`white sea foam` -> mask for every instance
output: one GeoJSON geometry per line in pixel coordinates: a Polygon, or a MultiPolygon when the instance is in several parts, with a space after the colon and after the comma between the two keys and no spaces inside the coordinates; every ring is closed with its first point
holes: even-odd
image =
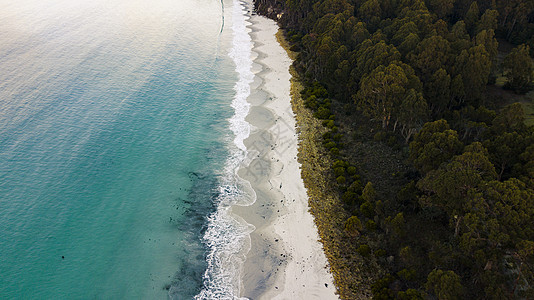
{"type": "Polygon", "coordinates": [[[251,128],[249,123],[245,120],[250,108],[247,98],[250,94],[250,85],[253,80],[251,50],[252,52],[252,43],[247,27],[246,3],[242,3],[238,0],[233,0],[233,46],[229,54],[235,63],[238,80],[234,86],[235,94],[232,104],[235,113],[230,120],[230,128],[235,136],[231,154],[225,165],[224,175],[220,181],[216,212],[210,215],[208,219],[208,228],[204,236],[204,241],[209,250],[207,257],[208,266],[204,276],[204,287],[194,299],[239,299],[241,278],[241,272],[246,254],[250,248],[250,234],[255,228],[230,212],[233,204],[245,205],[252,204],[255,200],[256,196],[248,181],[241,179],[237,174],[238,168],[246,163],[247,151],[243,141],[249,136],[251,128]]]}

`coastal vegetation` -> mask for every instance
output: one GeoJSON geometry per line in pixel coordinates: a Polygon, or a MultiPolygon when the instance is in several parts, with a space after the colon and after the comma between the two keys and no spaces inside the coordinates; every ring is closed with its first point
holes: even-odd
{"type": "Polygon", "coordinates": [[[534,298],[534,129],[532,119],[532,94],[534,71],[534,2],[524,0],[504,1],[436,0],[256,0],[255,5],[258,12],[277,19],[284,30],[286,48],[295,60],[293,65],[292,100],[300,132],[299,159],[302,164],[302,175],[310,197],[310,209],[315,218],[341,299],[487,299],[534,298]]]}

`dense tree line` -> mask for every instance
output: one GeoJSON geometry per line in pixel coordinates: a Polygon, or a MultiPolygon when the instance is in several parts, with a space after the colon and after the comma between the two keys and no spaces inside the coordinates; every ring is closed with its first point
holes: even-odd
{"type": "MultiPolygon", "coordinates": [[[[345,224],[345,230],[356,243],[364,235],[378,242],[379,247],[362,244],[358,249],[359,254],[377,259],[388,273],[372,285],[375,299],[467,299],[534,298],[534,128],[525,125],[521,104],[502,105],[487,89],[499,77],[506,77],[504,88],[516,93],[525,93],[533,88],[534,65],[532,61],[534,42],[534,0],[518,0],[258,0],[255,4],[259,12],[278,19],[299,56],[294,65],[307,87],[302,94],[306,104],[329,130],[323,137],[323,144],[335,161],[332,172],[345,207],[352,215],[345,224]],[[351,115],[366,116],[369,124],[377,124],[376,141],[389,135],[390,145],[398,151],[404,151],[411,170],[404,175],[404,183],[391,199],[380,199],[382,193],[358,174],[358,166],[351,163],[351,152],[344,148],[346,138],[337,116],[351,115]],[[507,42],[516,46],[504,56],[499,55],[499,45],[507,42]]],[[[364,126],[357,122],[351,126],[364,126]]]]}

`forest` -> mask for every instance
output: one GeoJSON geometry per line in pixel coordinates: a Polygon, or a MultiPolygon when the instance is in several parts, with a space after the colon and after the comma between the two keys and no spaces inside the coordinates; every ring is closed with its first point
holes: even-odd
{"type": "Polygon", "coordinates": [[[323,176],[329,183],[329,192],[340,202],[325,219],[316,216],[323,211],[314,212],[340,297],[348,299],[534,299],[534,103],[533,95],[534,63],[534,0],[255,0],[257,12],[277,20],[283,29],[291,51],[298,53],[292,67],[302,86],[299,97],[323,128],[316,141],[329,164],[323,173],[316,170],[313,176],[323,176]]]}

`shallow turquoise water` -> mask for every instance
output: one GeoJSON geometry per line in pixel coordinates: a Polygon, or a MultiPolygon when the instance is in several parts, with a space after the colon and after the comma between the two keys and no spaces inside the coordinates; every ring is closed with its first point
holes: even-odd
{"type": "Polygon", "coordinates": [[[206,266],[206,247],[201,241],[206,225],[206,217],[215,210],[214,200],[232,137],[227,120],[234,114],[230,104],[234,96],[235,66],[227,54],[231,43],[231,33],[227,26],[221,33],[221,2],[202,0],[140,0],[136,1],[118,0],[69,1],[65,0],[0,0],[0,144],[0,298],[68,299],[161,299],[167,297],[169,287],[174,298],[189,299],[200,291],[206,266]]]}

